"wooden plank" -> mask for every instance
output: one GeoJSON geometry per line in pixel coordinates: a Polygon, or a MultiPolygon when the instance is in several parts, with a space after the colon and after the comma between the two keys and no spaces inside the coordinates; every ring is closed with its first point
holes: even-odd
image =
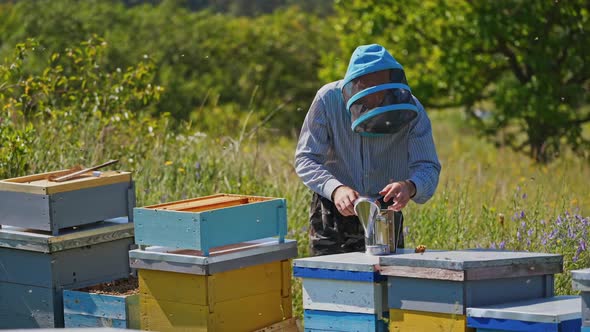
{"type": "Polygon", "coordinates": [[[201,249],[201,235],[200,216],[197,214],[173,211],[165,211],[142,208],[134,208],[135,242],[139,245],[155,245],[173,248],[188,249],[201,249]]]}
{"type": "Polygon", "coordinates": [[[35,252],[6,248],[0,248],[0,282],[10,282],[43,287],[47,288],[56,287],[57,281],[53,279],[52,256],[35,252]]]}
{"type": "Polygon", "coordinates": [[[62,230],[62,235],[54,236],[46,232],[9,226],[0,229],[0,247],[48,253],[80,247],[129,237],[133,237],[133,224],[127,222],[127,218],[116,218],[107,221],[80,226],[75,229],[62,230]]]}
{"type": "Polygon", "coordinates": [[[104,225],[104,227],[96,228],[90,228],[86,230],[82,229],[78,232],[48,238],[49,252],[54,252],[81,247],[84,246],[93,245],[128,238],[134,238],[134,227],[133,223],[126,223],[122,224],[112,223],[99,223],[104,225]]]}
{"type": "Polygon", "coordinates": [[[224,208],[246,204],[247,204],[249,199],[245,198],[243,199],[234,199],[226,202],[215,204],[213,204],[201,207],[196,207],[188,208],[180,210],[180,211],[191,212],[196,212],[207,211],[224,208]]]}
{"type": "Polygon", "coordinates": [[[52,222],[58,229],[92,223],[112,218],[127,216],[128,212],[128,194],[129,182],[121,182],[76,190],[57,193],[49,196],[50,201],[52,222]]]}
{"type": "Polygon", "coordinates": [[[396,309],[417,310],[442,313],[463,314],[464,306],[464,288],[462,282],[443,280],[417,279],[401,277],[388,277],[388,307],[396,309]]]}
{"type": "Polygon", "coordinates": [[[64,314],[83,315],[98,317],[114,320],[126,320],[126,301],[125,296],[121,296],[104,294],[100,294],[70,290],[63,290],[64,314]]]}
{"type": "Polygon", "coordinates": [[[131,267],[139,269],[151,269],[168,271],[173,272],[207,275],[229,271],[245,267],[279,261],[287,260],[297,256],[297,243],[293,240],[288,240],[284,243],[278,243],[276,238],[265,238],[241,243],[239,250],[230,250],[226,251],[222,250],[212,249],[210,257],[196,256],[203,253],[195,251],[182,250],[180,255],[175,249],[163,247],[148,247],[143,250],[132,250],[129,252],[131,267]],[[195,252],[194,256],[191,252],[195,252]]]}
{"type": "Polygon", "coordinates": [[[524,264],[490,267],[476,268],[465,271],[465,280],[479,280],[490,279],[509,278],[529,276],[545,275],[561,273],[563,272],[563,265],[559,263],[544,263],[542,264],[524,264]]]}
{"type": "Polygon", "coordinates": [[[433,268],[402,266],[382,266],[380,270],[380,275],[395,277],[404,277],[422,279],[432,279],[454,281],[461,281],[465,280],[465,272],[461,271],[445,269],[433,268]]]}
{"type": "Polygon", "coordinates": [[[253,332],[299,332],[297,322],[295,318],[290,318],[285,320],[255,331],[253,332]]]}
{"type": "Polygon", "coordinates": [[[285,318],[293,317],[293,312],[292,295],[288,295],[290,296],[282,296],[281,305],[283,316],[285,318]]]}
{"type": "Polygon", "coordinates": [[[18,192],[0,191],[0,224],[50,231],[52,228],[51,222],[50,201],[49,196],[45,195],[18,192]]]}
{"type": "Polygon", "coordinates": [[[114,280],[128,277],[131,272],[129,265],[128,252],[129,248],[133,243],[132,237],[117,240],[69,250],[60,251],[50,255],[52,259],[53,271],[55,283],[61,287],[70,288],[84,287],[98,284],[102,282],[114,280]]]}
{"type": "Polygon", "coordinates": [[[251,331],[265,327],[289,317],[283,317],[282,298],[279,290],[273,292],[255,295],[222,302],[215,305],[214,311],[210,317],[209,323],[211,327],[211,331],[251,331]]]}
{"type": "Polygon", "coordinates": [[[224,302],[237,299],[276,291],[282,294],[283,279],[282,268],[282,262],[278,261],[274,262],[252,266],[241,269],[219,273],[207,277],[207,294],[211,310],[214,311],[217,306],[224,302]]]}
{"type": "Polygon", "coordinates": [[[281,267],[282,283],[281,288],[283,297],[286,297],[291,295],[291,291],[292,271],[292,264],[291,260],[285,260],[281,261],[281,267]]]}
{"type": "Polygon", "coordinates": [[[218,303],[244,297],[275,291],[281,292],[282,283],[281,262],[274,262],[221,273],[210,276],[203,276],[152,270],[139,270],[139,286],[141,294],[160,300],[199,305],[209,305],[212,312],[218,303]]]}
{"type": "Polygon", "coordinates": [[[582,321],[582,325],[590,327],[590,293],[588,292],[583,292],[581,295],[581,309],[582,321]]]}
{"type": "Polygon", "coordinates": [[[382,298],[383,293],[383,288],[386,287],[385,283],[375,283],[337,280],[317,279],[306,279],[303,279],[303,307],[306,309],[328,311],[347,312],[369,314],[377,314],[387,311],[387,298],[382,298]]]}
{"type": "Polygon", "coordinates": [[[210,203],[215,204],[221,202],[226,202],[236,200],[247,199],[249,203],[255,202],[259,202],[276,199],[278,198],[247,195],[225,194],[222,193],[213,195],[200,197],[177,201],[158,204],[154,205],[146,206],[143,208],[150,209],[155,209],[176,210],[194,207],[201,207],[205,206],[210,203]]]}
{"type": "Polygon", "coordinates": [[[475,332],[475,330],[466,326],[466,317],[463,315],[456,315],[436,313],[395,309],[390,309],[390,331],[430,331],[469,332],[475,332]]]}
{"type": "Polygon", "coordinates": [[[126,304],[127,328],[131,329],[140,330],[140,313],[139,294],[135,294],[126,297],[126,304]]]}
{"type": "Polygon", "coordinates": [[[71,191],[123,182],[131,182],[131,172],[108,171],[102,172],[100,177],[89,176],[68,181],[61,183],[50,181],[46,178],[50,175],[59,173],[64,171],[58,171],[4,180],[0,181],[0,191],[10,191],[37,194],[53,194],[62,192],[71,191]]]}
{"type": "Polygon", "coordinates": [[[39,287],[14,283],[0,282],[0,329],[50,328],[59,327],[63,327],[63,311],[61,308],[60,294],[55,290],[51,288],[39,287]]]}
{"type": "Polygon", "coordinates": [[[140,296],[140,302],[141,330],[154,331],[168,331],[172,330],[185,331],[208,331],[208,310],[206,306],[160,300],[156,300],[150,297],[140,296]]]}
{"type": "Polygon", "coordinates": [[[403,266],[444,269],[455,270],[459,271],[479,268],[500,267],[498,266],[525,264],[537,265],[550,264],[563,264],[563,256],[556,254],[535,253],[527,252],[516,252],[492,250],[466,250],[462,251],[449,251],[417,253],[412,254],[383,256],[379,258],[381,266],[403,266]]]}
{"type": "Polygon", "coordinates": [[[372,332],[384,332],[388,330],[386,321],[376,314],[364,314],[344,312],[323,311],[313,310],[305,310],[304,315],[304,323],[306,331],[308,330],[317,331],[331,331],[354,332],[361,331],[372,332]]]}
{"type": "Polygon", "coordinates": [[[217,305],[214,312],[210,314],[207,306],[161,300],[157,300],[147,296],[140,296],[141,330],[147,330],[162,331],[176,329],[181,329],[195,331],[228,331],[245,332],[263,328],[283,320],[280,291],[268,293],[223,302],[217,305]]]}
{"type": "Polygon", "coordinates": [[[193,275],[152,270],[138,270],[139,288],[141,296],[149,297],[161,301],[167,301],[173,303],[181,303],[205,306],[208,304],[207,293],[207,281],[205,276],[193,275]]]}
{"type": "MultiPolygon", "coordinates": [[[[531,323],[558,323],[575,319],[580,319],[581,315],[580,311],[581,301],[580,296],[557,296],[548,298],[539,298],[530,300],[515,302],[504,303],[490,306],[472,307],[467,309],[467,314],[468,318],[483,318],[482,322],[491,318],[502,320],[523,321],[531,323]]],[[[471,326],[474,327],[484,327],[489,328],[494,326],[494,324],[487,324],[484,326],[471,326]]]]}
{"type": "Polygon", "coordinates": [[[82,315],[70,313],[64,313],[64,324],[66,328],[79,328],[102,327],[108,327],[124,329],[127,328],[127,324],[126,320],[103,317],[99,317],[86,315],[82,315]]]}

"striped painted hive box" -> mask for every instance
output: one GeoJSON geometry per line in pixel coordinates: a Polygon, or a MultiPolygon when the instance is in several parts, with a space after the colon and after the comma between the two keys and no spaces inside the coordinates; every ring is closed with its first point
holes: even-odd
{"type": "Polygon", "coordinates": [[[585,269],[581,270],[577,270],[571,271],[572,277],[573,289],[581,292],[581,302],[582,324],[583,328],[585,328],[590,331],[590,269],[585,269]]]}
{"type": "Polygon", "coordinates": [[[197,331],[254,331],[279,323],[292,317],[291,278],[291,259],[297,256],[296,241],[288,240],[280,244],[273,238],[266,238],[212,249],[209,256],[203,256],[201,251],[160,247],[149,247],[144,250],[132,250],[129,255],[131,267],[138,270],[140,297],[140,326],[142,330],[164,331],[178,329],[197,331]]]}
{"type": "Polygon", "coordinates": [[[467,323],[469,327],[474,328],[479,332],[520,331],[527,331],[534,332],[538,331],[551,332],[579,332],[581,327],[580,296],[559,296],[557,297],[543,298],[490,306],[474,307],[467,308],[467,323]]]}
{"type": "Polygon", "coordinates": [[[62,171],[52,172],[4,180],[0,180],[0,225],[6,225],[50,232],[54,235],[58,235],[61,229],[87,224],[118,217],[127,217],[132,218],[132,210],[135,206],[135,196],[134,185],[129,172],[107,171],[101,173],[99,177],[87,176],[63,182],[54,182],[47,179],[51,176],[64,173],[62,171]]]}
{"type": "Polygon", "coordinates": [[[399,327],[407,331],[409,322],[420,320],[418,316],[423,315],[433,322],[442,321],[455,327],[457,331],[469,330],[466,325],[466,307],[483,306],[523,300],[554,296],[554,274],[562,271],[563,256],[551,254],[482,250],[428,252],[394,256],[384,256],[380,258],[381,274],[388,276],[388,305],[390,309],[390,330],[398,330],[392,327],[399,327]]]}
{"type": "MultiPolygon", "coordinates": [[[[294,260],[293,275],[302,279],[305,331],[383,331],[388,330],[386,320],[388,315],[387,298],[387,278],[379,273],[379,257],[366,254],[362,252],[349,253],[302,258],[294,260]]],[[[397,255],[412,252],[408,249],[399,250],[397,255]]]]}
{"type": "Polygon", "coordinates": [[[12,227],[6,227],[0,230],[0,329],[16,328],[63,327],[64,323],[62,293],[63,289],[79,288],[96,284],[102,282],[127,277],[130,272],[128,260],[128,252],[133,242],[133,224],[127,222],[127,218],[119,218],[103,222],[82,226],[77,229],[64,232],[57,237],[41,232],[12,227]]]}
{"type": "Polygon", "coordinates": [[[286,199],[277,198],[223,194],[204,197],[138,208],[134,208],[135,236],[137,244],[183,249],[192,249],[201,251],[203,256],[208,256],[210,248],[222,246],[270,237],[278,236],[278,241],[282,243],[287,231],[286,199]]]}
{"type": "Polygon", "coordinates": [[[120,279],[80,289],[63,291],[64,313],[64,324],[66,328],[114,327],[127,329],[139,329],[139,306],[138,283],[136,277],[131,276],[128,278],[120,279]]]}

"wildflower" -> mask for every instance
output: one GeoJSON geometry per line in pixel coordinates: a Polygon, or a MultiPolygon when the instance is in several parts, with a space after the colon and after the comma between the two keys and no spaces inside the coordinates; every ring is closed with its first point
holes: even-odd
{"type": "Polygon", "coordinates": [[[584,240],[585,239],[580,239],[579,243],[579,247],[580,251],[586,251],[586,244],[584,240]]]}
{"type": "Polygon", "coordinates": [[[165,161],[165,166],[169,166],[173,164],[173,162],[168,160],[169,161],[165,161]]]}
{"type": "Polygon", "coordinates": [[[525,217],[525,212],[523,211],[525,210],[521,211],[520,216],[521,219],[525,217]]]}
{"type": "Polygon", "coordinates": [[[504,250],[505,248],[505,241],[501,241],[499,244],[499,249],[504,250]]]}
{"type": "Polygon", "coordinates": [[[185,171],[185,169],[181,167],[180,167],[176,170],[180,173],[184,173],[185,171]]]}
{"type": "Polygon", "coordinates": [[[496,249],[496,245],[494,241],[493,243],[490,244],[490,249],[496,249]]]}

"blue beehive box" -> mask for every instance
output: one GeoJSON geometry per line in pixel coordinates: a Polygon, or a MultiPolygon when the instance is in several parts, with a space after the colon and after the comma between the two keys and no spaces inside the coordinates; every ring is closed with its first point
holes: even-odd
{"type": "Polygon", "coordinates": [[[476,328],[478,332],[503,331],[535,331],[558,332],[576,332],[580,331],[581,324],[580,301],[580,296],[557,296],[559,297],[544,298],[510,303],[481,307],[472,307],[467,309],[467,325],[472,328],[476,328]]]}
{"type": "Polygon", "coordinates": [[[562,255],[536,253],[487,250],[466,250],[417,253],[404,255],[384,256],[380,258],[381,274],[388,276],[388,303],[390,309],[398,309],[437,313],[465,315],[467,307],[475,307],[554,296],[554,274],[562,272],[562,255]]]}
{"type": "MultiPolygon", "coordinates": [[[[293,275],[302,279],[303,293],[304,323],[306,331],[387,331],[387,325],[386,320],[388,315],[387,298],[387,278],[379,273],[379,257],[370,255],[360,252],[303,258],[294,260],[293,275]]],[[[398,254],[413,252],[407,249],[398,250],[398,254]]]]}
{"type": "Polygon", "coordinates": [[[128,258],[128,252],[133,242],[133,224],[127,222],[127,217],[83,226],[77,229],[64,232],[57,237],[45,233],[12,227],[3,227],[0,231],[0,329],[21,328],[51,328],[64,326],[62,293],[63,289],[84,287],[111,280],[127,277],[130,273],[128,258]]]}
{"type": "Polygon", "coordinates": [[[135,239],[138,245],[162,246],[172,248],[201,250],[203,256],[208,256],[211,248],[264,238],[278,236],[278,241],[283,244],[287,229],[286,199],[253,196],[222,194],[144,207],[134,209],[135,239]]]}
{"type": "Polygon", "coordinates": [[[577,270],[571,271],[572,277],[573,289],[581,291],[581,302],[582,322],[582,326],[590,331],[590,269],[584,269],[582,270],[577,270]]]}

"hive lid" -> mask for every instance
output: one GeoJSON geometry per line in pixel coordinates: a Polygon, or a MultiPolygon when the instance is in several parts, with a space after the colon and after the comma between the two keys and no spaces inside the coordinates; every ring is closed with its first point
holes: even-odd
{"type": "Polygon", "coordinates": [[[479,250],[446,251],[418,253],[393,256],[384,256],[379,259],[383,275],[405,277],[461,281],[466,280],[477,280],[526,276],[552,274],[563,272],[563,256],[556,254],[502,251],[498,250],[479,250]]]}
{"type": "Polygon", "coordinates": [[[3,226],[0,230],[0,247],[39,252],[50,253],[75,248],[132,237],[134,236],[134,224],[129,222],[127,217],[120,217],[81,226],[64,229],[60,232],[60,235],[54,236],[48,232],[9,226],[3,226]]]}
{"type": "Polygon", "coordinates": [[[131,268],[156,270],[203,275],[208,275],[225,271],[271,262],[291,259],[297,257],[297,241],[286,239],[284,243],[279,243],[276,238],[264,238],[211,249],[208,256],[203,256],[200,250],[186,250],[156,246],[148,247],[143,250],[137,249],[129,252],[131,268]]]}
{"type": "Polygon", "coordinates": [[[472,308],[467,308],[467,316],[478,318],[489,318],[521,321],[543,323],[558,323],[564,321],[581,318],[581,298],[578,296],[558,296],[556,297],[535,299],[482,307],[472,308]]]}
{"type": "Polygon", "coordinates": [[[63,171],[54,171],[45,173],[38,174],[8,179],[0,180],[0,191],[22,192],[26,193],[46,195],[94,187],[123,182],[127,182],[131,181],[131,173],[122,171],[103,171],[98,178],[90,175],[62,182],[54,182],[47,179],[49,176],[65,172],[63,171]]]}

